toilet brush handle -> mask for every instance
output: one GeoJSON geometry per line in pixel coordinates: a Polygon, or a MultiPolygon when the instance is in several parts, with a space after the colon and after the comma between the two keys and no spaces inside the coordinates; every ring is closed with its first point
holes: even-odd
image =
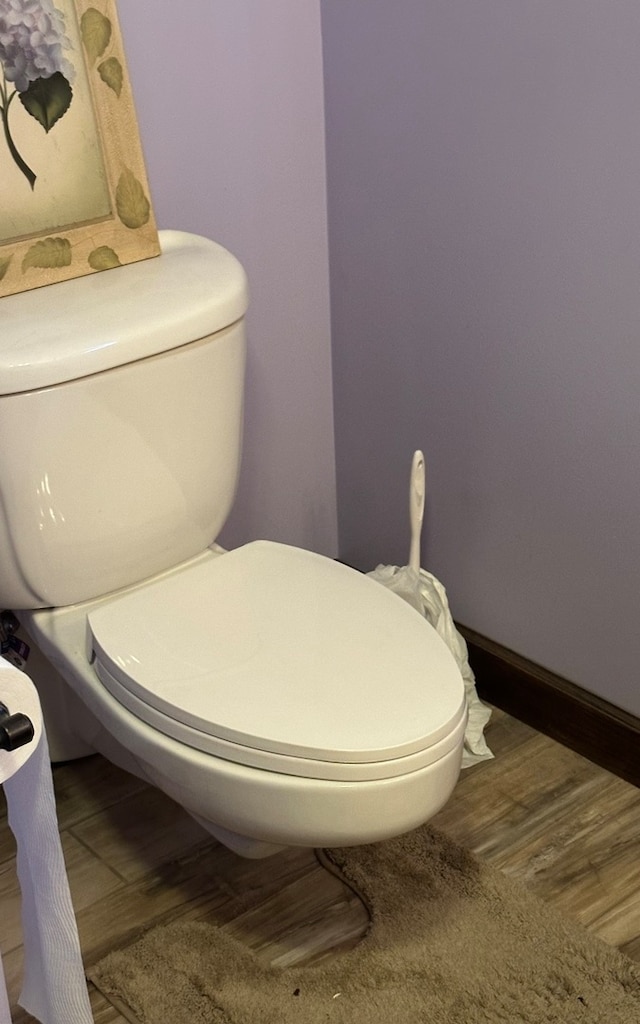
{"type": "Polygon", "coordinates": [[[409,559],[409,566],[417,573],[420,569],[420,542],[424,515],[426,484],[426,469],[423,451],[417,450],[413,456],[411,471],[409,500],[410,508],[411,541],[409,559]]]}

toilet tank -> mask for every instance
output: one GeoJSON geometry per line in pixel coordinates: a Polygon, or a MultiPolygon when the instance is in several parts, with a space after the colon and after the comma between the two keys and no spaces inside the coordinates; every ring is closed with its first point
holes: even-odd
{"type": "Polygon", "coordinates": [[[215,540],[230,511],[236,489],[241,453],[247,290],[245,273],[235,257],[214,242],[181,232],[160,232],[162,255],[150,260],[0,299],[0,608],[56,607],[84,601],[147,578],[204,550],[215,540]]]}

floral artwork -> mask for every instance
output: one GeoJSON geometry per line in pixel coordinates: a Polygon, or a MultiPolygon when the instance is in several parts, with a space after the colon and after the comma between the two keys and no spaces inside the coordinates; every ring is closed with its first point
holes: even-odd
{"type": "Polygon", "coordinates": [[[50,0],[0,0],[0,260],[0,296],[119,266],[160,253],[140,145],[114,0],[50,0]]]}
{"type": "Polygon", "coordinates": [[[49,0],[0,0],[0,63],[2,74],[0,89],[1,112],[5,139],[13,159],[33,189],[37,177],[21,156],[12,137],[9,122],[10,106],[17,96],[25,112],[35,118],[45,131],[49,132],[70,106],[73,94],[71,84],[75,76],[73,65],[65,58],[65,51],[71,50],[71,44],[65,33],[64,14],[49,0]]]}

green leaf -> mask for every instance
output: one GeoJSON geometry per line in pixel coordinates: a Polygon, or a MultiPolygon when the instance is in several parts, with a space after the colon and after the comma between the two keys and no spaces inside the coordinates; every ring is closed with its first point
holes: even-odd
{"type": "Polygon", "coordinates": [[[99,271],[111,269],[122,265],[117,255],[114,250],[107,246],[102,246],[93,250],[88,257],[88,262],[92,269],[99,271]]]}
{"type": "Polygon", "coordinates": [[[61,72],[56,72],[48,78],[40,78],[30,83],[26,90],[18,94],[20,101],[29,114],[35,118],[44,128],[47,133],[67,111],[71,103],[73,94],[70,84],[61,72]]]}
{"type": "Polygon", "coordinates": [[[110,20],[94,8],[88,8],[82,16],[80,24],[82,39],[90,61],[94,63],[105,51],[111,39],[112,27],[110,20]]]}
{"type": "Polygon", "coordinates": [[[22,262],[22,269],[23,273],[30,268],[57,268],[70,266],[72,261],[71,245],[68,239],[60,237],[49,237],[36,243],[27,250],[22,262]]]}
{"type": "Polygon", "coordinates": [[[0,258],[0,282],[6,274],[13,257],[13,253],[7,257],[0,258]]]}
{"type": "Polygon", "coordinates": [[[97,70],[103,82],[113,90],[119,98],[121,93],[123,81],[123,69],[118,59],[114,57],[110,57],[98,65],[97,70]]]}
{"type": "Polygon", "coordinates": [[[118,215],[125,226],[132,229],[141,227],[149,220],[150,212],[150,204],[139,181],[129,169],[125,169],[120,176],[116,190],[116,206],[118,215]]]}

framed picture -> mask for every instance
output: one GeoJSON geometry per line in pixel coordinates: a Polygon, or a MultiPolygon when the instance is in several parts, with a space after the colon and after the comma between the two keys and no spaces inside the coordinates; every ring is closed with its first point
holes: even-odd
{"type": "Polygon", "coordinates": [[[0,297],[159,255],[160,249],[114,0],[0,0],[0,189],[0,297]]]}

